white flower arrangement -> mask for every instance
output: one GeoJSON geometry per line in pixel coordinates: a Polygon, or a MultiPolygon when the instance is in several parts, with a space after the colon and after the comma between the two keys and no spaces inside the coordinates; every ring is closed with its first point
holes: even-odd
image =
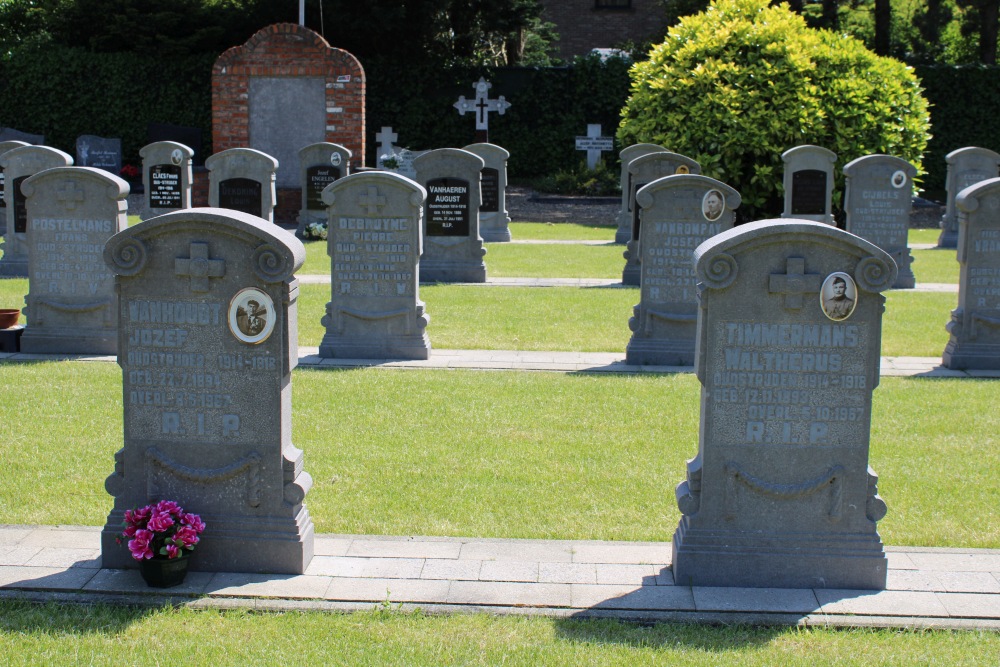
{"type": "Polygon", "coordinates": [[[309,224],[304,228],[303,233],[304,237],[308,239],[315,239],[326,240],[328,236],[328,230],[327,223],[323,222],[314,222],[309,224]]]}

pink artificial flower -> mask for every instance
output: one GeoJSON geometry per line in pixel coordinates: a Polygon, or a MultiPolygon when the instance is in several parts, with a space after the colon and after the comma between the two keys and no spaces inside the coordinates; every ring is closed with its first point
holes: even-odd
{"type": "Polygon", "coordinates": [[[168,513],[175,516],[180,516],[184,510],[174,501],[162,500],[155,507],[155,512],[164,513],[168,513]]]}
{"type": "Polygon", "coordinates": [[[168,513],[154,512],[147,524],[147,529],[159,533],[164,532],[176,523],[168,513]]]}
{"type": "Polygon", "coordinates": [[[190,548],[197,544],[199,540],[197,533],[191,526],[181,526],[173,537],[173,542],[185,548],[190,548]]]}
{"type": "Polygon", "coordinates": [[[123,536],[130,538],[134,537],[136,532],[139,529],[134,525],[128,525],[123,532],[123,536]]]}
{"type": "Polygon", "coordinates": [[[128,542],[128,546],[135,560],[149,559],[153,557],[153,553],[150,547],[150,542],[154,536],[150,531],[144,530],[138,530],[136,537],[128,542]]]}
{"type": "Polygon", "coordinates": [[[178,557],[182,554],[179,548],[173,544],[166,544],[163,550],[168,559],[173,559],[178,557]]]}
{"type": "Polygon", "coordinates": [[[185,513],[181,518],[182,525],[190,526],[193,529],[199,534],[205,530],[205,525],[199,515],[191,513],[185,513]]]}

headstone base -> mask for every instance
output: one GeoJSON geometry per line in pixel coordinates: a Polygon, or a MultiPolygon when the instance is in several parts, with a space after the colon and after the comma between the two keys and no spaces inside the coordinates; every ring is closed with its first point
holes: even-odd
{"type": "Polygon", "coordinates": [[[319,357],[328,358],[386,360],[426,360],[430,357],[431,346],[428,336],[424,334],[384,336],[380,338],[334,335],[328,333],[323,337],[319,350],[319,357]]]}
{"type": "Polygon", "coordinates": [[[882,590],[886,588],[887,560],[878,534],[801,534],[775,535],[765,541],[757,534],[749,535],[736,531],[694,529],[690,525],[690,517],[684,516],[674,534],[672,567],[675,584],[685,586],[718,586],[760,588],[808,588],[882,590]]]}
{"type": "Polygon", "coordinates": [[[480,232],[484,242],[509,242],[512,240],[512,236],[508,228],[503,228],[487,229],[481,227],[480,232]]]}
{"type": "Polygon", "coordinates": [[[616,229],[615,240],[615,244],[627,244],[632,238],[632,217],[630,212],[626,213],[620,211],[618,217],[618,228],[616,229]]]}
{"type": "Polygon", "coordinates": [[[29,274],[28,271],[28,262],[26,257],[17,259],[8,260],[6,256],[0,259],[0,276],[9,277],[27,278],[29,274]]]}
{"type": "Polygon", "coordinates": [[[83,329],[50,331],[40,331],[31,327],[29,314],[29,322],[20,341],[20,351],[29,354],[55,354],[116,355],[118,348],[118,336],[116,330],[91,330],[83,329]]]}
{"type": "Polygon", "coordinates": [[[694,340],[671,340],[638,338],[633,336],[626,347],[626,364],[633,365],[680,366],[686,367],[693,366],[695,361],[695,345],[694,340]]]}
{"type": "MultiPolygon", "coordinates": [[[[269,517],[248,517],[238,518],[222,515],[215,516],[208,512],[198,512],[207,527],[193,553],[190,567],[192,571],[276,574],[303,574],[314,554],[314,526],[305,506],[300,506],[296,516],[287,518],[269,517]]],[[[138,562],[133,559],[126,545],[117,543],[124,519],[124,511],[112,510],[102,534],[102,567],[114,569],[138,568],[138,562]]]]}
{"type": "Polygon", "coordinates": [[[946,228],[942,230],[937,243],[937,247],[940,248],[957,249],[958,243],[958,230],[946,228]]]}
{"type": "Polygon", "coordinates": [[[942,355],[942,366],[954,370],[1000,370],[1000,345],[992,344],[978,344],[965,341],[957,341],[953,338],[947,345],[942,355]]]}
{"type": "Polygon", "coordinates": [[[635,264],[629,261],[623,269],[622,278],[622,284],[624,285],[639,286],[641,281],[641,268],[637,261],[635,264]]]}
{"type": "Polygon", "coordinates": [[[497,213],[486,213],[480,212],[480,234],[484,242],[508,242],[512,240],[511,233],[509,227],[511,220],[508,216],[497,213]]]}
{"type": "Polygon", "coordinates": [[[429,260],[422,256],[419,267],[420,283],[432,283],[436,282],[449,283],[485,283],[487,278],[485,263],[475,264],[429,260]]]}

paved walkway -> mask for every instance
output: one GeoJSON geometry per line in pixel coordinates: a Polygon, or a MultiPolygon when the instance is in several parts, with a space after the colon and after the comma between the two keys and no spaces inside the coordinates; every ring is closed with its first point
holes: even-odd
{"type": "Polygon", "coordinates": [[[304,575],[273,575],[191,572],[182,586],[160,591],[146,587],[137,571],[100,568],[100,527],[0,526],[0,598],[163,605],[167,603],[216,608],[244,607],[260,610],[356,610],[389,604],[435,612],[484,612],[527,615],[609,617],[647,620],[877,627],[972,628],[1000,630],[1000,550],[887,548],[889,570],[887,590],[713,588],[676,585],[671,572],[671,543],[656,543],[330,535],[316,536],[314,557],[304,575]]]}

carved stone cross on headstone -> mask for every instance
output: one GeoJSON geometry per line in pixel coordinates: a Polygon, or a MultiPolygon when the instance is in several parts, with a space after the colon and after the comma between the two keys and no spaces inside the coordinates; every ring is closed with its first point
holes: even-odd
{"type": "Polygon", "coordinates": [[[475,100],[468,100],[463,96],[453,105],[462,116],[468,111],[474,112],[476,117],[476,134],[477,141],[488,142],[488,124],[489,112],[497,112],[502,116],[510,105],[502,95],[495,99],[489,99],[488,92],[493,85],[481,77],[479,81],[473,84],[476,93],[475,100]]]}
{"type": "Polygon", "coordinates": [[[587,134],[585,137],[581,136],[576,136],[576,150],[587,150],[587,165],[589,170],[594,170],[598,161],[601,157],[602,151],[608,151],[613,149],[613,138],[601,136],[601,124],[588,124],[587,129],[587,134]]]}
{"type": "Polygon", "coordinates": [[[803,295],[809,293],[819,293],[822,286],[823,278],[820,274],[805,274],[805,258],[789,257],[786,264],[786,274],[769,274],[769,293],[785,294],[784,308],[789,309],[801,309],[803,305],[803,295]]]}
{"type": "Polygon", "coordinates": [[[225,275],[225,260],[210,260],[208,244],[193,242],[190,245],[190,258],[175,258],[175,275],[182,276],[189,276],[191,280],[190,287],[193,292],[209,292],[209,278],[218,278],[225,275]]]}
{"type": "Polygon", "coordinates": [[[366,208],[369,215],[377,215],[380,210],[386,203],[386,196],[379,194],[377,186],[369,186],[366,193],[360,195],[358,202],[358,206],[366,208]]]}
{"type": "Polygon", "coordinates": [[[394,132],[390,126],[383,126],[380,132],[376,133],[375,138],[379,148],[378,150],[380,155],[392,153],[394,150],[395,143],[398,139],[398,134],[394,132]]]}
{"type": "Polygon", "coordinates": [[[74,210],[76,206],[84,201],[85,197],[85,193],[74,180],[67,180],[61,185],[57,191],[57,197],[60,202],[63,202],[67,209],[74,210]]]}

